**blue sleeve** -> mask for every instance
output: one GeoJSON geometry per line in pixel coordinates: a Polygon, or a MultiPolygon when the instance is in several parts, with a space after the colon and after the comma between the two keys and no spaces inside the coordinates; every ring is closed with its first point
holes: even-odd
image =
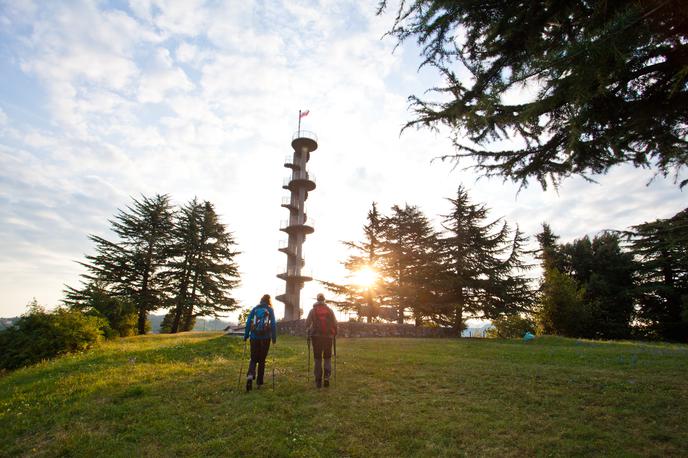
{"type": "Polygon", "coordinates": [[[246,322],[244,335],[244,339],[248,339],[249,338],[250,328],[250,324],[252,321],[254,313],[254,310],[252,310],[249,315],[246,322]]]}
{"type": "Polygon", "coordinates": [[[269,308],[271,326],[272,338],[273,343],[275,343],[277,338],[277,329],[274,311],[272,308],[269,308]]]}

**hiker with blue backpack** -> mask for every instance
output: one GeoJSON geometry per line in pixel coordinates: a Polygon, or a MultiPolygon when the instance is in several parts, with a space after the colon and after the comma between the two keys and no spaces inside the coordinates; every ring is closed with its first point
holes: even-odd
{"type": "Polygon", "coordinates": [[[252,309],[247,319],[244,336],[244,341],[250,338],[250,361],[247,375],[246,392],[251,391],[254,378],[256,380],[258,389],[264,384],[264,379],[265,363],[271,342],[276,344],[276,324],[274,312],[272,307],[270,295],[266,294],[261,299],[260,303],[252,309]],[[256,365],[258,370],[256,375],[256,365]]]}
{"type": "Polygon", "coordinates": [[[325,304],[325,298],[323,294],[318,294],[317,299],[307,317],[306,321],[309,343],[312,342],[314,359],[314,371],[316,388],[329,387],[330,376],[332,372],[331,362],[333,342],[335,346],[335,359],[336,357],[336,345],[337,321],[333,311],[325,304]]]}

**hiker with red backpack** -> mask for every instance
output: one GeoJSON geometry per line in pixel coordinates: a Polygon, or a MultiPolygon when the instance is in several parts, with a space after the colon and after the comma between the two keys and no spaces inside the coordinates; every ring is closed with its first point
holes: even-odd
{"type": "Polygon", "coordinates": [[[333,342],[336,337],[337,331],[337,321],[333,311],[325,304],[325,298],[323,294],[318,294],[317,299],[309,313],[306,320],[306,326],[309,338],[313,345],[315,383],[317,388],[325,387],[329,387],[329,381],[332,371],[331,362],[333,342]],[[324,360],[324,372],[323,369],[323,358],[324,360]]]}
{"type": "Polygon", "coordinates": [[[266,294],[261,299],[260,303],[252,309],[247,319],[244,336],[244,341],[250,338],[250,361],[247,375],[246,392],[251,391],[253,380],[256,379],[258,388],[264,384],[265,361],[270,347],[270,341],[276,344],[276,322],[274,312],[272,307],[270,295],[266,294]],[[256,375],[256,365],[258,370],[256,375]]]}

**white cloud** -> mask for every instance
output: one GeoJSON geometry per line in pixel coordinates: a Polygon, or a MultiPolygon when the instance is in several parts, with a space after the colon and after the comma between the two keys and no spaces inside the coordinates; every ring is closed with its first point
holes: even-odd
{"type": "Polygon", "coordinates": [[[172,59],[168,50],[164,48],[158,48],[154,54],[154,58],[149,67],[144,73],[140,81],[137,94],[139,102],[146,103],[148,102],[155,103],[162,102],[168,93],[179,92],[185,92],[191,90],[194,86],[182,69],[174,66],[172,59]]]}
{"type": "Polygon", "coordinates": [[[203,33],[209,18],[209,11],[204,0],[187,0],[183,1],[167,0],[130,0],[129,5],[136,16],[150,23],[168,35],[174,35],[195,36],[203,33]]]}
{"type": "Polygon", "coordinates": [[[196,61],[199,55],[199,50],[197,46],[190,44],[186,42],[182,42],[177,48],[175,54],[176,58],[179,62],[186,63],[192,63],[196,61]]]}

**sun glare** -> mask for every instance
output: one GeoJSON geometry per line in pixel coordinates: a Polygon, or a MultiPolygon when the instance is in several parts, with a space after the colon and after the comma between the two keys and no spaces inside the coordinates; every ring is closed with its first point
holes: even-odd
{"type": "Polygon", "coordinates": [[[378,277],[377,272],[369,267],[365,267],[355,272],[352,278],[356,285],[364,287],[368,287],[374,284],[378,277]]]}

